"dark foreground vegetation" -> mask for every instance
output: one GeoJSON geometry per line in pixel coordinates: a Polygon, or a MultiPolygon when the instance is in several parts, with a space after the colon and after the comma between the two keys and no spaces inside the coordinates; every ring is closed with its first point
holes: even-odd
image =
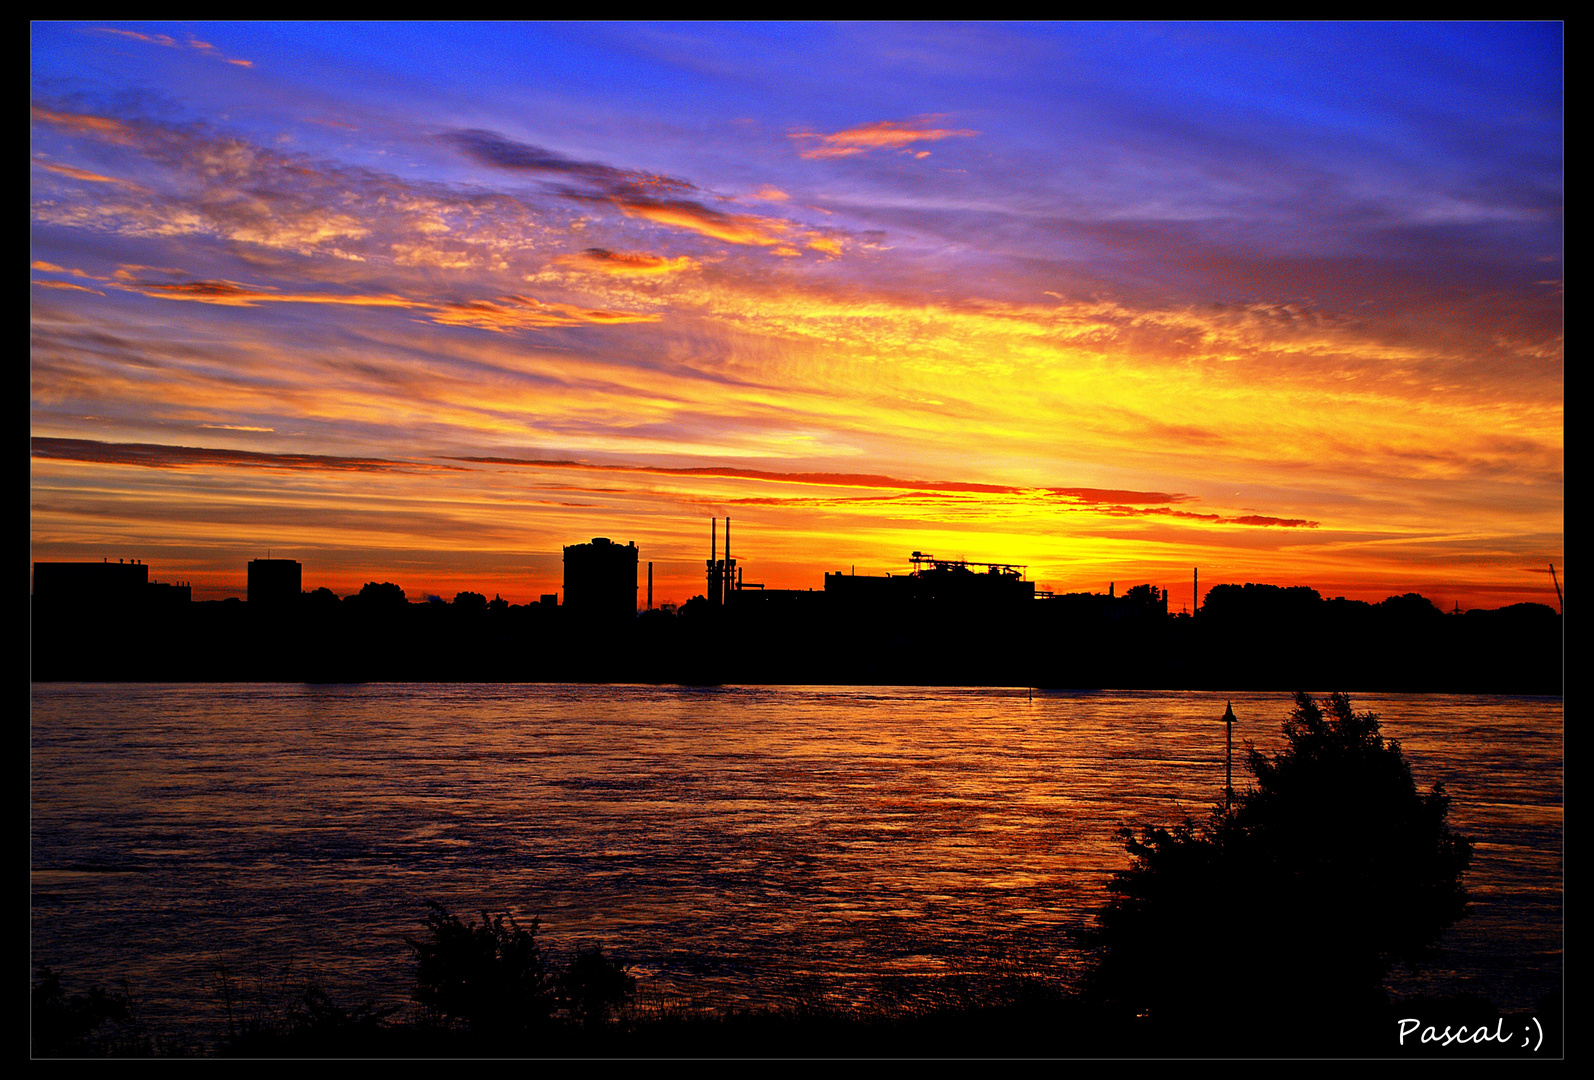
{"type": "Polygon", "coordinates": [[[1382,986],[1393,965],[1431,961],[1443,930],[1465,915],[1472,842],[1448,828],[1448,799],[1441,785],[1419,792],[1398,744],[1381,736],[1376,715],[1356,712],[1343,694],[1319,702],[1301,693],[1284,730],[1289,746],[1272,758],[1252,750],[1247,763],[1255,783],[1202,821],[1125,833],[1131,864],[1114,878],[1090,942],[1095,962],[1080,986],[1064,990],[1023,972],[1009,972],[977,989],[957,976],[933,993],[868,1009],[842,1008],[812,991],[777,1009],[712,1011],[647,999],[625,967],[595,948],[554,963],[537,944],[537,920],[523,927],[507,914],[485,912],[469,923],[432,901],[420,936],[409,940],[412,982],[408,1006],[338,1004],[314,984],[275,1000],[224,977],[217,982],[227,1033],[216,1048],[198,1048],[142,1029],[129,991],[69,994],[48,967],[37,971],[32,1000],[34,1056],[149,1056],[201,1051],[236,1057],[1296,1057],[1560,1057],[1563,1003],[1555,994],[1530,1013],[1504,1014],[1480,997],[1391,1001],[1382,986]]]}
{"type": "Polygon", "coordinates": [[[109,1012],[96,1017],[84,994],[48,998],[40,990],[53,976],[45,971],[34,989],[33,1057],[46,1058],[218,1056],[224,1058],[1008,1058],[1455,1058],[1556,1058],[1562,1054],[1560,995],[1545,998],[1531,1013],[1504,1013],[1481,997],[1408,999],[1323,1019],[1302,1012],[1284,1027],[1268,1028],[1237,1011],[1211,1031],[1168,1030],[1143,1018],[1127,1017],[1090,1000],[1016,977],[971,1000],[954,988],[931,999],[863,1010],[827,1003],[821,995],[777,1008],[722,1010],[632,999],[600,1026],[560,1014],[510,1030],[474,1027],[462,1018],[394,1018],[386,1007],[338,1005],[316,986],[306,986],[286,1007],[246,1007],[227,1035],[214,1046],[203,1046],[131,1023],[120,994],[108,995],[109,1012]]]}
{"type": "Polygon", "coordinates": [[[1166,593],[1146,584],[1115,595],[1082,593],[1008,603],[979,603],[940,599],[883,604],[813,593],[734,593],[734,602],[715,608],[699,597],[680,607],[601,619],[552,603],[511,604],[470,592],[413,604],[396,585],[384,581],[343,599],[321,588],[275,610],[234,601],[96,607],[34,604],[31,677],[37,681],[436,681],[976,685],[1136,689],[1286,689],[1306,685],[1353,685],[1369,691],[1558,694],[1562,692],[1562,621],[1555,609],[1541,603],[1447,614],[1416,593],[1371,603],[1322,597],[1312,589],[1249,584],[1214,586],[1195,616],[1168,613],[1166,593]]]}

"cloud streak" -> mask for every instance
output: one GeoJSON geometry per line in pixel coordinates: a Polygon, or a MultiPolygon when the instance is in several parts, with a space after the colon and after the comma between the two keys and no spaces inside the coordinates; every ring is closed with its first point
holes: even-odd
{"type": "Polygon", "coordinates": [[[174,49],[186,49],[217,58],[231,64],[243,67],[253,67],[252,60],[225,57],[212,45],[189,35],[182,42],[169,35],[163,34],[149,35],[123,29],[108,27],[97,27],[91,30],[95,33],[113,35],[132,40],[144,42],[174,49]]]}
{"type": "Polygon", "coordinates": [[[616,252],[601,248],[589,248],[579,253],[562,256],[556,261],[569,267],[620,277],[659,277],[698,268],[700,264],[695,260],[683,255],[673,259],[645,253],[616,252]]]}
{"type": "MultiPolygon", "coordinates": [[[[1190,496],[1172,493],[1056,486],[1032,488],[965,481],[914,480],[877,474],[808,472],[783,472],[719,466],[674,467],[634,464],[600,464],[569,460],[545,460],[507,457],[461,457],[465,462],[553,470],[593,471],[702,479],[719,479],[811,487],[836,487],[858,489],[887,489],[904,494],[870,498],[899,498],[905,495],[982,495],[1028,497],[1039,496],[1093,509],[1115,516],[1163,515],[1222,524],[1290,528],[1317,528],[1315,521],[1258,515],[1226,516],[1177,510],[1161,504],[1188,502],[1190,496]]],[[[778,499],[738,497],[736,503],[793,505],[816,501],[802,497],[778,499]]]]}
{"type": "MultiPolygon", "coordinates": [[[[544,468],[641,473],[664,475],[745,479],[773,483],[870,488],[998,494],[1017,494],[1033,490],[1012,486],[960,481],[913,480],[875,474],[812,472],[782,472],[718,466],[690,467],[668,467],[633,464],[598,464],[567,460],[543,460],[504,457],[480,458],[471,457],[459,459],[472,462],[544,468]]],[[[1052,487],[1042,489],[1046,494],[1087,502],[1163,503],[1183,501],[1187,496],[1175,494],[1086,488],[1052,487]]]]}
{"type": "Polygon", "coordinates": [[[101,442],[92,440],[37,437],[31,439],[31,457],[42,459],[160,469],[219,467],[316,472],[406,472],[460,469],[444,464],[306,454],[270,453],[213,448],[147,444],[101,442]]]}
{"type": "Polygon", "coordinates": [[[560,186],[557,190],[567,198],[587,202],[607,202],[624,215],[688,231],[732,244],[768,247],[785,243],[793,228],[787,221],[755,215],[729,213],[706,206],[702,200],[682,197],[697,192],[696,186],[682,179],[586,161],[577,161],[537,146],[513,141],[493,131],[469,130],[446,133],[442,139],[473,160],[505,170],[550,176],[580,183],[583,187],[560,186]]]}
{"type": "MultiPolygon", "coordinates": [[[[917,143],[956,137],[965,138],[978,135],[978,131],[930,126],[940,117],[931,116],[909,121],[879,121],[827,134],[808,132],[793,132],[790,137],[800,143],[809,142],[799,149],[799,156],[805,159],[845,157],[882,149],[905,151],[917,143]]],[[[918,151],[915,156],[928,156],[928,152],[918,151]]]]}
{"type": "Polygon", "coordinates": [[[489,299],[446,302],[416,300],[402,296],[317,293],[282,293],[229,281],[192,279],[161,282],[142,279],[116,283],[120,287],[151,297],[236,307],[252,307],[268,303],[331,305],[378,308],[399,308],[421,312],[434,323],[503,332],[573,326],[657,322],[660,317],[656,314],[590,309],[568,304],[543,301],[523,295],[511,295],[489,299]]]}

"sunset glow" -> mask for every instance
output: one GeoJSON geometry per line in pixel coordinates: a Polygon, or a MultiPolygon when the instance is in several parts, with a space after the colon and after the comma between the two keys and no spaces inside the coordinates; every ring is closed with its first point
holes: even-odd
{"type": "Polygon", "coordinates": [[[192,581],[194,600],[243,595],[246,562],[270,554],[302,561],[306,589],[392,580],[413,600],[470,589],[521,604],[561,589],[561,547],[601,536],[637,543],[661,603],[702,593],[709,517],[728,517],[748,582],[821,589],[824,571],[906,572],[910,551],[1024,565],[1040,588],[1072,593],[1150,581],[1188,608],[1192,582],[1298,585],[1366,601],[1418,591],[1445,609],[1557,602],[1548,566],[1564,576],[1562,28],[1557,24],[105,24],[33,23],[31,29],[31,561],[141,558],[160,581],[192,581]]]}

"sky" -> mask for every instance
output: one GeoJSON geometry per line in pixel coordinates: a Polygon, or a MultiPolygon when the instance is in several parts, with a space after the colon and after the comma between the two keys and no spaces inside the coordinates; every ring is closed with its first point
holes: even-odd
{"type": "Polygon", "coordinates": [[[1061,594],[1156,583],[1187,610],[1193,584],[1268,582],[1370,601],[1418,591],[1447,610],[1556,600],[1549,565],[1564,579],[1563,35],[1560,23],[588,24],[34,22],[30,28],[30,532],[32,561],[142,559],[156,580],[192,583],[195,600],[243,595],[249,559],[299,559],[307,590],[392,580],[413,600],[471,590],[521,604],[562,589],[562,547],[600,536],[637,544],[661,604],[703,592],[710,518],[729,519],[745,582],[822,589],[823,572],[906,573],[911,552],[1020,565],[1038,586],[1061,594]]]}

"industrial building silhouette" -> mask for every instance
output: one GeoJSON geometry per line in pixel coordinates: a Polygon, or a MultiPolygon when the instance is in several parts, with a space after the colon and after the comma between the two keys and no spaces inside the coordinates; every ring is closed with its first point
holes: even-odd
{"type": "Polygon", "coordinates": [[[33,596],[35,604],[55,608],[135,610],[151,606],[185,602],[191,599],[191,586],[187,584],[160,583],[150,579],[148,566],[140,560],[119,559],[114,565],[107,558],[99,562],[38,562],[34,563],[33,596]]]}
{"type": "Polygon", "coordinates": [[[302,565],[294,559],[252,559],[247,566],[247,601],[253,608],[289,609],[299,601],[302,591],[302,565]]]}
{"type": "Polygon", "coordinates": [[[589,543],[563,547],[563,579],[565,607],[572,617],[588,620],[617,620],[635,617],[637,610],[638,549],[634,541],[622,546],[605,537],[597,537],[589,543]]]}

